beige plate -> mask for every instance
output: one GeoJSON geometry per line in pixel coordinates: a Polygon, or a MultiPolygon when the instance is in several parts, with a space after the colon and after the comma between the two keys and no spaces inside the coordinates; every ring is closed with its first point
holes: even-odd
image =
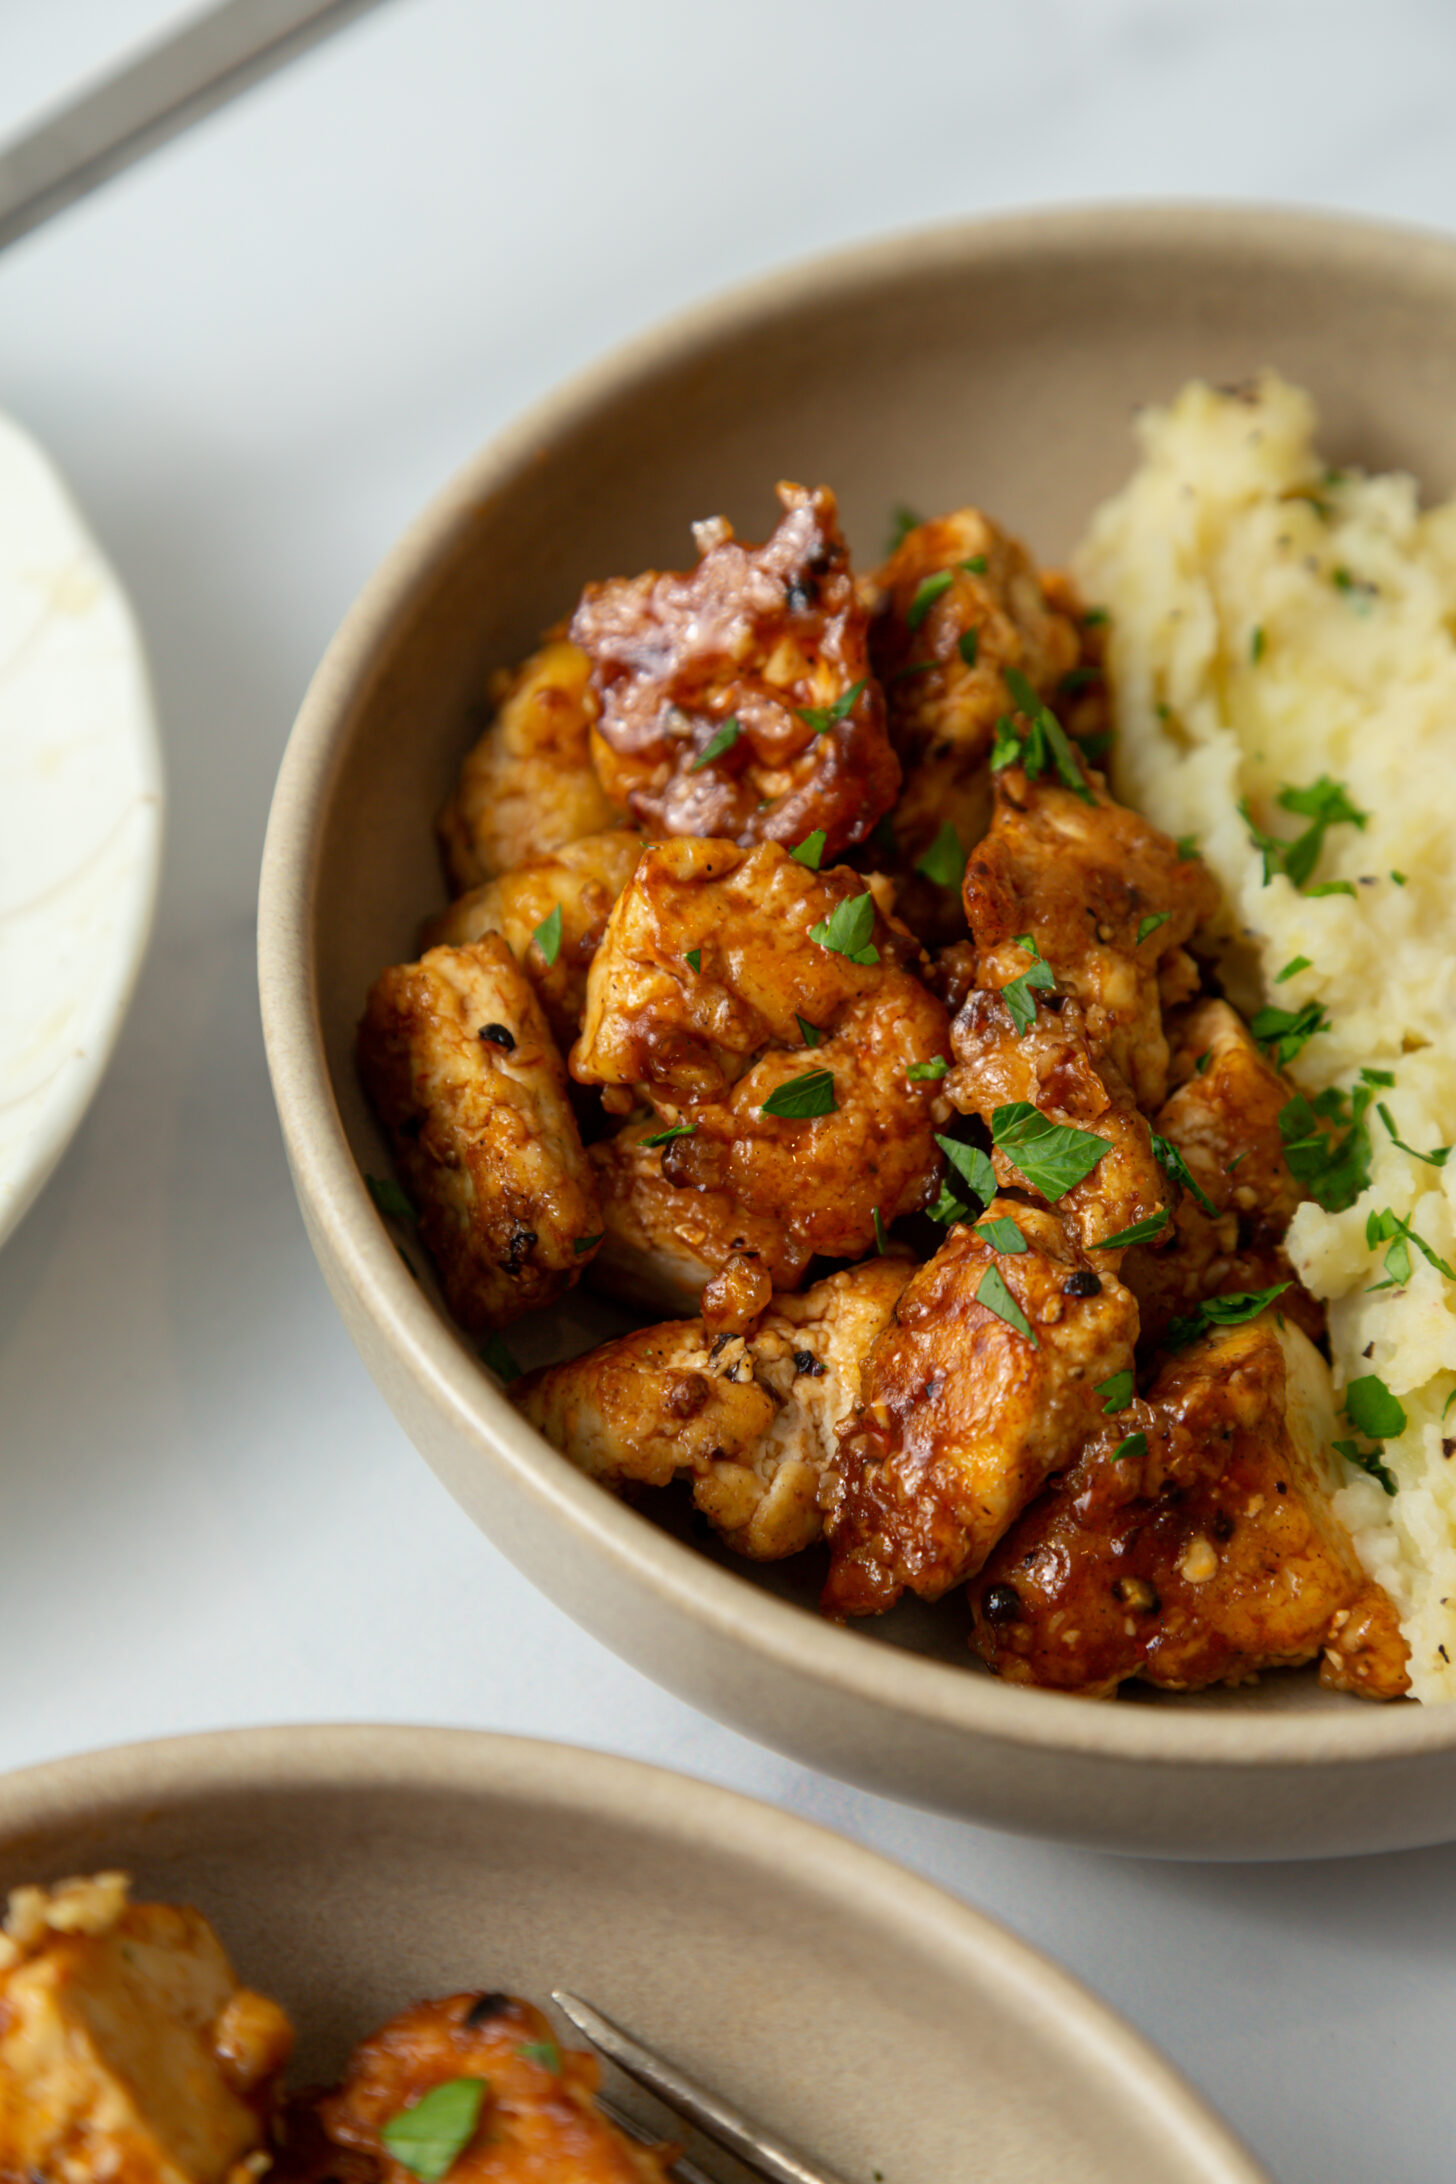
{"type": "MultiPolygon", "coordinates": [[[[875,557],[894,501],[937,510],[973,498],[1003,517],[1049,560],[1067,553],[1094,505],[1131,467],[1131,410],[1199,373],[1228,382],[1272,364],[1316,393],[1331,459],[1414,468],[1432,494],[1456,489],[1456,249],[1440,240],[1342,221],[1252,210],[1139,208],[1036,215],[899,238],[785,274],[673,323],[578,380],[479,455],[398,545],[349,615],[309,691],[282,768],[265,853],[259,936],[263,1013],[276,1099],[309,1234],[348,1327],[401,1422],[462,1504],[527,1574],[604,1642],[705,1709],[801,1760],[878,1790],[999,1824],[1124,1849],[1197,1856],[1281,1857],[1416,1845],[1456,1836],[1456,1707],[1375,1706],[1320,1695],[1311,1675],[1274,1677],[1256,1690],[1100,1705],[998,1685],[969,1666],[958,1608],[903,1609],[869,1631],[841,1632],[808,1613],[816,1574],[724,1567],[578,1476],[522,1423],[424,1289],[412,1282],[359,1177],[386,1161],[352,1074],[352,1028],[378,968],[414,954],[418,917],[441,899],[430,824],[468,739],[486,671],[521,655],[588,577],[690,559],[688,519],[723,509],[752,537],[769,524],[776,477],[833,483],[861,558],[875,557]]],[[[529,1361],[584,1335],[581,1293],[518,1345],[529,1361]]]]}
{"type": "MultiPolygon", "coordinates": [[[[173,1739],[43,1766],[0,1781],[0,1885],[117,1865],[135,1874],[140,1894],[193,1902],[215,1920],[243,1978],[282,1999],[302,2031],[295,2081],[327,2077],[353,2040],[422,1995],[501,1986],[543,2003],[557,1985],[581,1993],[755,2117],[850,2179],[926,2184],[1006,2178],[1034,2184],[1258,2184],[1262,2174],[1166,2064],[1089,1994],[995,1924],[871,1853],[767,1807],[657,1769],[555,1745],[467,1732],[386,1728],[290,1728],[173,1739]]],[[[609,2089],[642,2120],[673,2134],[664,2113],[620,2081],[609,2089]]],[[[713,2176],[745,2178],[730,2160],[693,2147],[713,2176]]]]}

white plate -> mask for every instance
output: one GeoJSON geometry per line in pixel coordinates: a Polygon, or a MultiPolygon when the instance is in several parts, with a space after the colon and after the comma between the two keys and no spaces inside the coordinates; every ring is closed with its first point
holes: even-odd
{"type": "Polygon", "coordinates": [[[145,657],[129,604],[49,461],[21,428],[0,416],[0,1244],[10,1234],[49,1177],[94,1095],[125,1014],[150,931],[160,857],[164,783],[145,657]]]}

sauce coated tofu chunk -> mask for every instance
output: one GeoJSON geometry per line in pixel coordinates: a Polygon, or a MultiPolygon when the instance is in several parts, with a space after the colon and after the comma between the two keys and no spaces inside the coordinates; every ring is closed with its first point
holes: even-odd
{"type": "Polygon", "coordinates": [[[1364,1573],[1331,1504],[1326,1451],[1336,1427],[1327,1367],[1301,1331],[1266,1315],[1246,1325],[1215,1330],[1165,1362],[1149,1394],[1104,1421],[1072,1465],[1007,1535],[973,1587],[974,1644],[993,1669],[1007,1679],[1103,1697],[1132,1676],[1173,1691],[1254,1681],[1262,1671],[1322,1658],[1322,1682],[1375,1697],[1395,1697],[1407,1689],[1407,1652],[1390,1599],[1364,1573]]]}
{"type": "Polygon", "coordinates": [[[386,2127],[440,2087],[468,2079],[481,2086],[478,2117],[448,2171],[450,2184],[593,2184],[662,2184],[678,2148],[634,2145],[595,2105],[600,2069],[590,2054],[558,2046],[550,2023],[535,2007],[505,1994],[465,1994],[417,2004],[399,2014],[355,2048],[339,2090],[317,2104],[324,2130],[334,2144],[376,2158],[381,2184],[418,2184],[414,2172],[390,2153],[386,2127]]]}
{"type": "Polygon", "coordinates": [[[0,1962],[0,2176],[45,2179],[48,2184],[245,2184],[268,2167],[269,2124],[276,2082],[293,2043],[290,2022],[276,2004],[240,1986],[207,1919],[193,1910],[157,1904],[127,1905],[124,1875],[102,1875],[90,1880],[15,1892],[0,1962]]]}
{"type": "Polygon", "coordinates": [[[886,732],[883,698],[869,666],[866,614],[857,594],[832,492],[785,483],[776,488],[784,513],[764,544],[746,546],[723,518],[696,526],[701,558],[690,573],[657,572],[587,585],[571,624],[572,637],[592,661],[592,694],[601,714],[592,745],[604,790],[650,836],[686,835],[795,845],[822,828],[829,859],[865,839],[896,797],[901,773],[886,732]]]}
{"type": "Polygon", "coordinates": [[[576,1281],[603,1228],[599,1201],[569,1098],[565,1068],[533,988],[500,935],[491,933],[471,945],[431,949],[419,962],[385,970],[371,991],[357,1042],[362,1084],[390,1138],[394,1161],[418,1216],[419,1235],[437,1265],[449,1309],[460,1323],[473,1331],[499,1327],[560,1295],[576,1281]]]}
{"type": "Polygon", "coordinates": [[[906,1588],[932,1600],[973,1574],[1050,1474],[1069,1462],[1101,1414],[1094,1388],[1109,1375],[1130,1366],[1137,1329],[1136,1305],[1112,1272],[1092,1263],[1057,1214],[997,1197],[977,1227],[957,1226],[931,1262],[918,1269],[864,1365],[857,1409],[840,1429],[840,1458],[830,1492],[832,1561],[823,1604],[831,1615],[858,1615],[888,1609],[906,1588]]]}

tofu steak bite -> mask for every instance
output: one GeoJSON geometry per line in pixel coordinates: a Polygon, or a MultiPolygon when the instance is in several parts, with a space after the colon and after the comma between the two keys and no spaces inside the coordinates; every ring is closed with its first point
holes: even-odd
{"type": "Polygon", "coordinates": [[[500,933],[537,992],[552,1032],[564,1053],[575,1037],[585,1003],[587,969],[604,932],[611,907],[631,873],[642,845],[642,836],[620,829],[582,837],[555,850],[531,857],[461,897],[426,929],[428,946],[470,944],[490,933],[500,933]]]}
{"type": "Polygon", "coordinates": [[[558,2045],[550,2022],[532,2005],[501,1993],[466,1993],[414,2005],[392,2019],[353,2050],[340,2088],[319,2102],[318,2115],[331,2142],[375,2157],[380,2184],[416,2184],[423,2174],[450,2178],[452,2184],[542,2184],[555,2177],[577,2184],[662,2184],[679,2150],[674,2145],[640,2146],[629,2141],[594,2103],[601,2070],[591,2055],[558,2045]],[[435,2156],[426,2170],[408,2158],[428,2152],[435,2156]],[[419,2116],[418,2136],[410,2132],[410,2116],[419,2116]],[[437,2156],[456,2149],[443,2170],[437,2156]],[[424,2107],[434,2097],[436,2116],[424,2107]]]}
{"type": "Polygon", "coordinates": [[[865,839],[894,800],[901,774],[885,730],[883,698],[869,666],[865,612],[856,591],[832,493],[783,483],[776,490],[785,511],[767,542],[743,545],[723,517],[695,526],[700,560],[688,574],[654,572],[587,585],[571,623],[571,635],[592,661],[592,694],[601,712],[592,744],[603,789],[650,836],[684,835],[793,845],[822,828],[829,858],[865,839]]]}
{"type": "Polygon", "coordinates": [[[1333,1511],[1328,1447],[1337,1430],[1326,1369],[1304,1334],[1266,1314],[1244,1325],[1217,1327],[1165,1362],[1144,1402],[1132,1397],[1094,1433],[1070,1468],[1007,1534],[973,1586],[974,1644],[998,1675],[1102,1697],[1132,1676],[1174,1691],[1255,1680],[1261,1671],[1322,1658],[1321,1682],[1375,1697],[1399,1696],[1407,1687],[1407,1652],[1391,1602],[1360,1569],[1352,1543],[1333,1511]]]}
{"type": "Polygon", "coordinates": [[[516,670],[502,672],[491,683],[496,716],[464,760],[455,791],[440,816],[437,828],[448,878],[455,892],[471,889],[525,861],[620,824],[621,815],[603,789],[591,761],[591,731],[598,707],[589,685],[590,663],[577,647],[560,636],[550,638],[516,670]]]}
{"type": "Polygon", "coordinates": [[[167,1904],[129,1904],[127,1876],[107,1873],[13,1892],[0,1941],[0,2177],[74,2184],[250,2184],[270,2167],[270,2122],[277,2080],[292,2048],[292,2027],[279,2005],[240,1985],[218,1938],[200,1912],[167,1904]]]}
{"type": "Polygon", "coordinates": [[[694,1501],[732,1548],[753,1559],[774,1559],[800,1551],[822,1536],[823,1480],[836,1454],[836,1430],[856,1401],[862,1362],[885,1327],[914,1267],[908,1259],[886,1255],[829,1277],[799,1296],[779,1296],[766,1311],[749,1312],[741,1332],[697,1318],[636,1331],[565,1364],[526,1377],[513,1392],[526,1417],[579,1468],[612,1488],[665,1485],[681,1471],[692,1476],[694,1501]]]}
{"type": "Polygon", "coordinates": [[[1113,1274],[1093,1265],[1058,1215],[998,1196],[976,1227],[957,1225],[934,1258],[916,1272],[861,1369],[859,1403],[840,1429],[840,1455],[828,1489],[832,1561],[824,1596],[825,1612],[841,1616],[878,1612],[893,1605],[905,1588],[934,1600],[977,1570],[1013,1519],[1071,1457],[1102,1417],[1097,1384],[1131,1366],[1138,1325],[1135,1301],[1113,1274]]]}
{"type": "Polygon", "coordinates": [[[748,851],[724,841],[675,840],[647,849],[615,907],[589,975],[586,1016],[570,1064],[579,1082],[607,1087],[609,1100],[650,1102],[663,1124],[663,1174],[676,1186],[725,1192],[742,1212],[778,1224],[782,1241],[772,1270],[778,1287],[795,1280],[812,1254],[857,1258],[901,1214],[919,1209],[931,1194],[941,1163],[933,1132],[949,1112],[936,1083],[909,1074],[944,1059],[949,1028],[944,1007],[916,975],[922,951],[858,876],[844,868],[815,872],[773,843],[748,851]]]}
{"type": "Polygon", "coordinates": [[[532,987],[499,934],[489,934],[469,946],[432,948],[419,962],[385,970],[371,991],[357,1041],[361,1081],[390,1139],[394,1161],[417,1214],[420,1236],[437,1267],[450,1311],[463,1326],[476,1331],[502,1327],[525,1311],[560,1296],[576,1279],[602,1234],[601,1208],[570,1102],[565,1068],[532,987]]]}
{"type": "Polygon", "coordinates": [[[1031,935],[1059,990],[1072,994],[1081,1005],[1095,1054],[1105,1055],[1132,1089],[1139,1108],[1152,1114],[1166,1097],[1168,1058],[1161,1008],[1191,998],[1199,977],[1184,945],[1198,926],[1213,916],[1220,898],[1212,874],[1196,855],[1184,857],[1171,839],[1112,798],[1072,755],[1066,762],[1067,779],[1029,772],[1029,738],[1022,736],[1022,759],[997,772],[993,825],[967,862],[962,895],[972,938],[982,958],[977,980],[983,987],[1004,987],[1030,968],[1022,936],[1031,935]]]}

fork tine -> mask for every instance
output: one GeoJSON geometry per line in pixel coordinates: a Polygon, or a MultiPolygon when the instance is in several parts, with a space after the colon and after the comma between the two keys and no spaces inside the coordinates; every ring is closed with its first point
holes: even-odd
{"type": "MultiPolygon", "coordinates": [[[[596,2094],[594,2103],[623,2133],[642,2146],[659,2144],[658,2135],[646,2129],[617,2104],[601,2094],[596,2094]]],[[[685,2157],[681,2157],[673,2164],[670,2174],[681,2184],[715,2184],[704,2171],[685,2157]]]]}
{"type": "Polygon", "coordinates": [[[558,1989],[552,1998],[573,2024],[600,2052],[675,2112],[775,2184],[844,2184],[828,2169],[811,2166],[784,2143],[755,2125],[740,2111],[669,2064],[579,1998],[558,1989]]]}

